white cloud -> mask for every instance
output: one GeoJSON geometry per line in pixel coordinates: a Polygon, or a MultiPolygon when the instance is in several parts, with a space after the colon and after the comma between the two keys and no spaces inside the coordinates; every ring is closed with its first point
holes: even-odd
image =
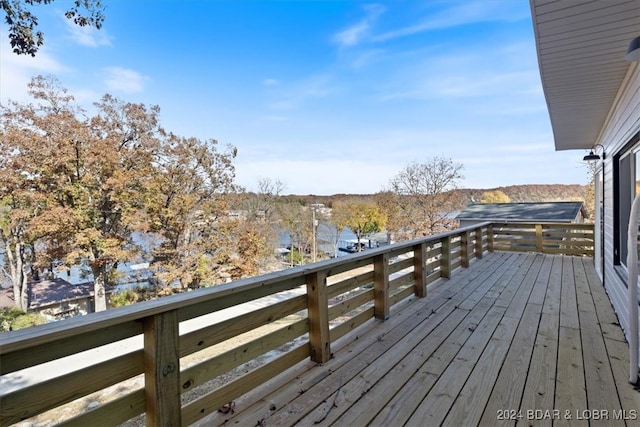
{"type": "Polygon", "coordinates": [[[370,34],[371,28],[381,14],[385,11],[384,7],[378,4],[374,4],[365,6],[365,17],[363,18],[357,23],[341,31],[334,35],[333,40],[334,42],[343,47],[355,46],[370,34]]]}
{"type": "Polygon", "coordinates": [[[144,83],[149,78],[136,71],[120,67],[109,67],[105,69],[107,75],[105,79],[105,83],[109,90],[118,91],[128,93],[133,93],[142,92],[144,89],[144,83]]]}
{"type": "Polygon", "coordinates": [[[508,94],[512,95],[521,94],[525,91],[529,92],[532,82],[536,82],[538,77],[534,70],[498,73],[491,70],[485,70],[474,74],[461,74],[443,78],[430,84],[430,91],[440,96],[449,97],[469,97],[488,96],[495,97],[502,94],[508,94]]]}
{"type": "Polygon", "coordinates": [[[267,78],[263,80],[262,84],[265,86],[275,86],[279,84],[279,81],[275,79],[271,78],[267,78]]]}
{"type": "Polygon", "coordinates": [[[350,62],[350,66],[357,69],[366,67],[378,62],[386,60],[384,58],[386,51],[382,49],[370,49],[359,52],[352,56],[350,62]]]}
{"type": "Polygon", "coordinates": [[[367,32],[369,28],[369,22],[363,21],[339,33],[334,36],[334,40],[340,45],[345,46],[351,46],[356,45],[367,32]]]}
{"type": "Polygon", "coordinates": [[[298,108],[310,99],[317,98],[323,98],[331,94],[336,90],[332,85],[332,77],[328,75],[315,75],[303,80],[286,85],[280,85],[284,87],[276,93],[277,99],[272,100],[269,104],[270,110],[285,111],[290,111],[298,108]]]}
{"type": "Polygon", "coordinates": [[[71,20],[65,18],[65,23],[68,36],[76,43],[82,46],[95,48],[101,46],[110,46],[111,42],[110,37],[104,28],[98,30],[90,26],[86,26],[82,27],[76,24],[71,20]]]}
{"type": "Polygon", "coordinates": [[[496,0],[489,1],[483,0],[463,0],[465,1],[445,3],[452,5],[437,13],[428,13],[428,17],[421,20],[416,23],[383,33],[373,37],[374,41],[385,41],[429,31],[442,29],[480,22],[511,21],[522,19],[528,19],[530,15],[528,7],[522,7],[522,3],[509,0],[498,1],[496,0]]]}
{"type": "MultiPolygon", "coordinates": [[[[424,50],[422,59],[409,61],[410,66],[396,66],[380,87],[376,97],[379,101],[409,100],[425,100],[442,99],[450,101],[474,98],[485,106],[488,101],[499,110],[503,103],[509,109],[518,108],[512,111],[506,110],[508,114],[535,111],[544,106],[544,102],[540,102],[543,96],[539,81],[539,74],[536,62],[526,55],[535,56],[534,50],[523,41],[509,41],[505,44],[495,41],[491,48],[481,52],[476,49],[469,49],[461,51],[447,50],[444,46],[438,49],[438,54],[424,50]],[[520,98],[517,103],[512,102],[514,96],[520,98]]],[[[467,109],[472,109],[474,105],[467,102],[463,106],[467,109]]],[[[477,113],[483,113],[480,108],[477,113]]]]}
{"type": "MultiPolygon", "coordinates": [[[[46,46],[41,47],[35,57],[27,55],[18,55],[12,52],[9,43],[5,43],[3,39],[0,43],[0,56],[2,59],[2,71],[0,74],[0,101],[5,102],[9,99],[20,102],[26,102],[30,99],[27,92],[27,85],[33,76],[40,75],[52,75],[69,71],[67,67],[60,63],[50,52],[46,46]]],[[[6,33],[4,30],[0,35],[6,38],[6,33]]]]}

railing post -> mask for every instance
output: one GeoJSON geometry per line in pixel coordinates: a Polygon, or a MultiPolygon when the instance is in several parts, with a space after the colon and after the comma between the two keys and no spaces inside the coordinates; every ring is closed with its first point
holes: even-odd
{"type": "Polygon", "coordinates": [[[374,316],[379,319],[385,320],[389,318],[390,307],[389,296],[389,273],[388,252],[374,257],[374,316]]]}
{"type": "Polygon", "coordinates": [[[465,268],[469,268],[469,243],[470,231],[465,231],[461,233],[461,266],[465,268]]]}
{"type": "Polygon", "coordinates": [[[451,274],[451,236],[442,237],[441,245],[440,276],[446,278],[450,278],[451,274]]]}
{"type": "Polygon", "coordinates": [[[542,229],[542,224],[535,224],[535,229],[536,249],[537,251],[542,253],[543,251],[542,229]]]}
{"type": "Polygon", "coordinates": [[[490,252],[494,252],[494,228],[493,224],[489,224],[487,227],[488,247],[488,251],[490,252]]]}
{"type": "Polygon", "coordinates": [[[311,359],[315,362],[320,363],[324,363],[328,361],[331,356],[328,305],[328,298],[325,271],[319,271],[306,276],[308,303],[309,335],[311,359]]]}
{"type": "Polygon", "coordinates": [[[482,227],[479,227],[475,229],[475,257],[478,259],[482,259],[483,255],[483,250],[482,231],[482,227]]]}
{"type": "Polygon", "coordinates": [[[178,426],[182,424],[181,416],[180,374],[178,317],[176,309],[145,318],[144,323],[144,354],[145,376],[146,422],[147,426],[178,426]]]}
{"type": "Polygon", "coordinates": [[[427,296],[427,284],[426,261],[426,257],[427,247],[425,242],[415,246],[413,251],[414,253],[414,292],[417,297],[422,298],[427,296]]]}

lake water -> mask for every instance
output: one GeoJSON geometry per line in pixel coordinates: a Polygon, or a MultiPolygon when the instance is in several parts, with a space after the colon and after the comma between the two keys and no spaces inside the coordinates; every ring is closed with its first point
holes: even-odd
{"type": "MultiPolygon", "coordinates": [[[[349,229],[344,229],[340,234],[338,241],[338,249],[335,245],[336,227],[327,223],[320,223],[317,228],[317,237],[318,253],[324,253],[330,256],[346,256],[350,253],[339,250],[356,241],[358,237],[349,229]]],[[[120,284],[116,286],[116,290],[147,285],[147,280],[150,274],[144,259],[130,262],[119,262],[117,269],[121,275],[120,284]]],[[[56,271],[54,275],[74,285],[94,280],[88,267],[77,265],[66,271],[56,271]]],[[[134,238],[135,242],[148,250],[157,245],[158,240],[152,236],[138,234],[134,238]]],[[[279,232],[279,248],[285,248],[291,245],[291,238],[288,232],[279,232]]],[[[375,240],[381,244],[384,244],[384,236],[380,234],[375,236],[375,240]]],[[[5,287],[10,286],[10,282],[3,277],[0,286],[5,287]]],[[[0,263],[4,264],[4,251],[0,251],[0,263]]]]}

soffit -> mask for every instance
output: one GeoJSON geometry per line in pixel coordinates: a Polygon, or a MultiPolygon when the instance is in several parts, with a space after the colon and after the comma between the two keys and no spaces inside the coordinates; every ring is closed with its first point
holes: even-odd
{"type": "Polygon", "coordinates": [[[579,149],[588,149],[595,144],[630,65],[624,58],[630,41],[640,35],[640,0],[531,0],[531,7],[541,80],[553,130],[556,150],[579,149]]]}

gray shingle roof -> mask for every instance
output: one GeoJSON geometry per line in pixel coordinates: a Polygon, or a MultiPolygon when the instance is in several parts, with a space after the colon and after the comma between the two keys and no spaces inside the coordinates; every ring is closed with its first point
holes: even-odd
{"type": "Polygon", "coordinates": [[[32,309],[56,303],[60,303],[82,298],[88,298],[94,294],[93,282],[88,282],[74,285],[60,278],[30,283],[30,301],[29,308],[32,309]]]}
{"type": "Polygon", "coordinates": [[[573,222],[581,211],[585,215],[582,202],[531,202],[529,203],[474,203],[466,206],[455,218],[459,220],[505,221],[536,222],[573,222]]]}
{"type": "MultiPolygon", "coordinates": [[[[30,282],[29,287],[29,309],[34,309],[48,305],[70,301],[93,296],[94,291],[93,282],[88,282],[74,285],[60,278],[36,282],[30,282]]],[[[15,306],[13,293],[13,289],[11,287],[0,289],[0,308],[6,308],[15,306]]]]}

